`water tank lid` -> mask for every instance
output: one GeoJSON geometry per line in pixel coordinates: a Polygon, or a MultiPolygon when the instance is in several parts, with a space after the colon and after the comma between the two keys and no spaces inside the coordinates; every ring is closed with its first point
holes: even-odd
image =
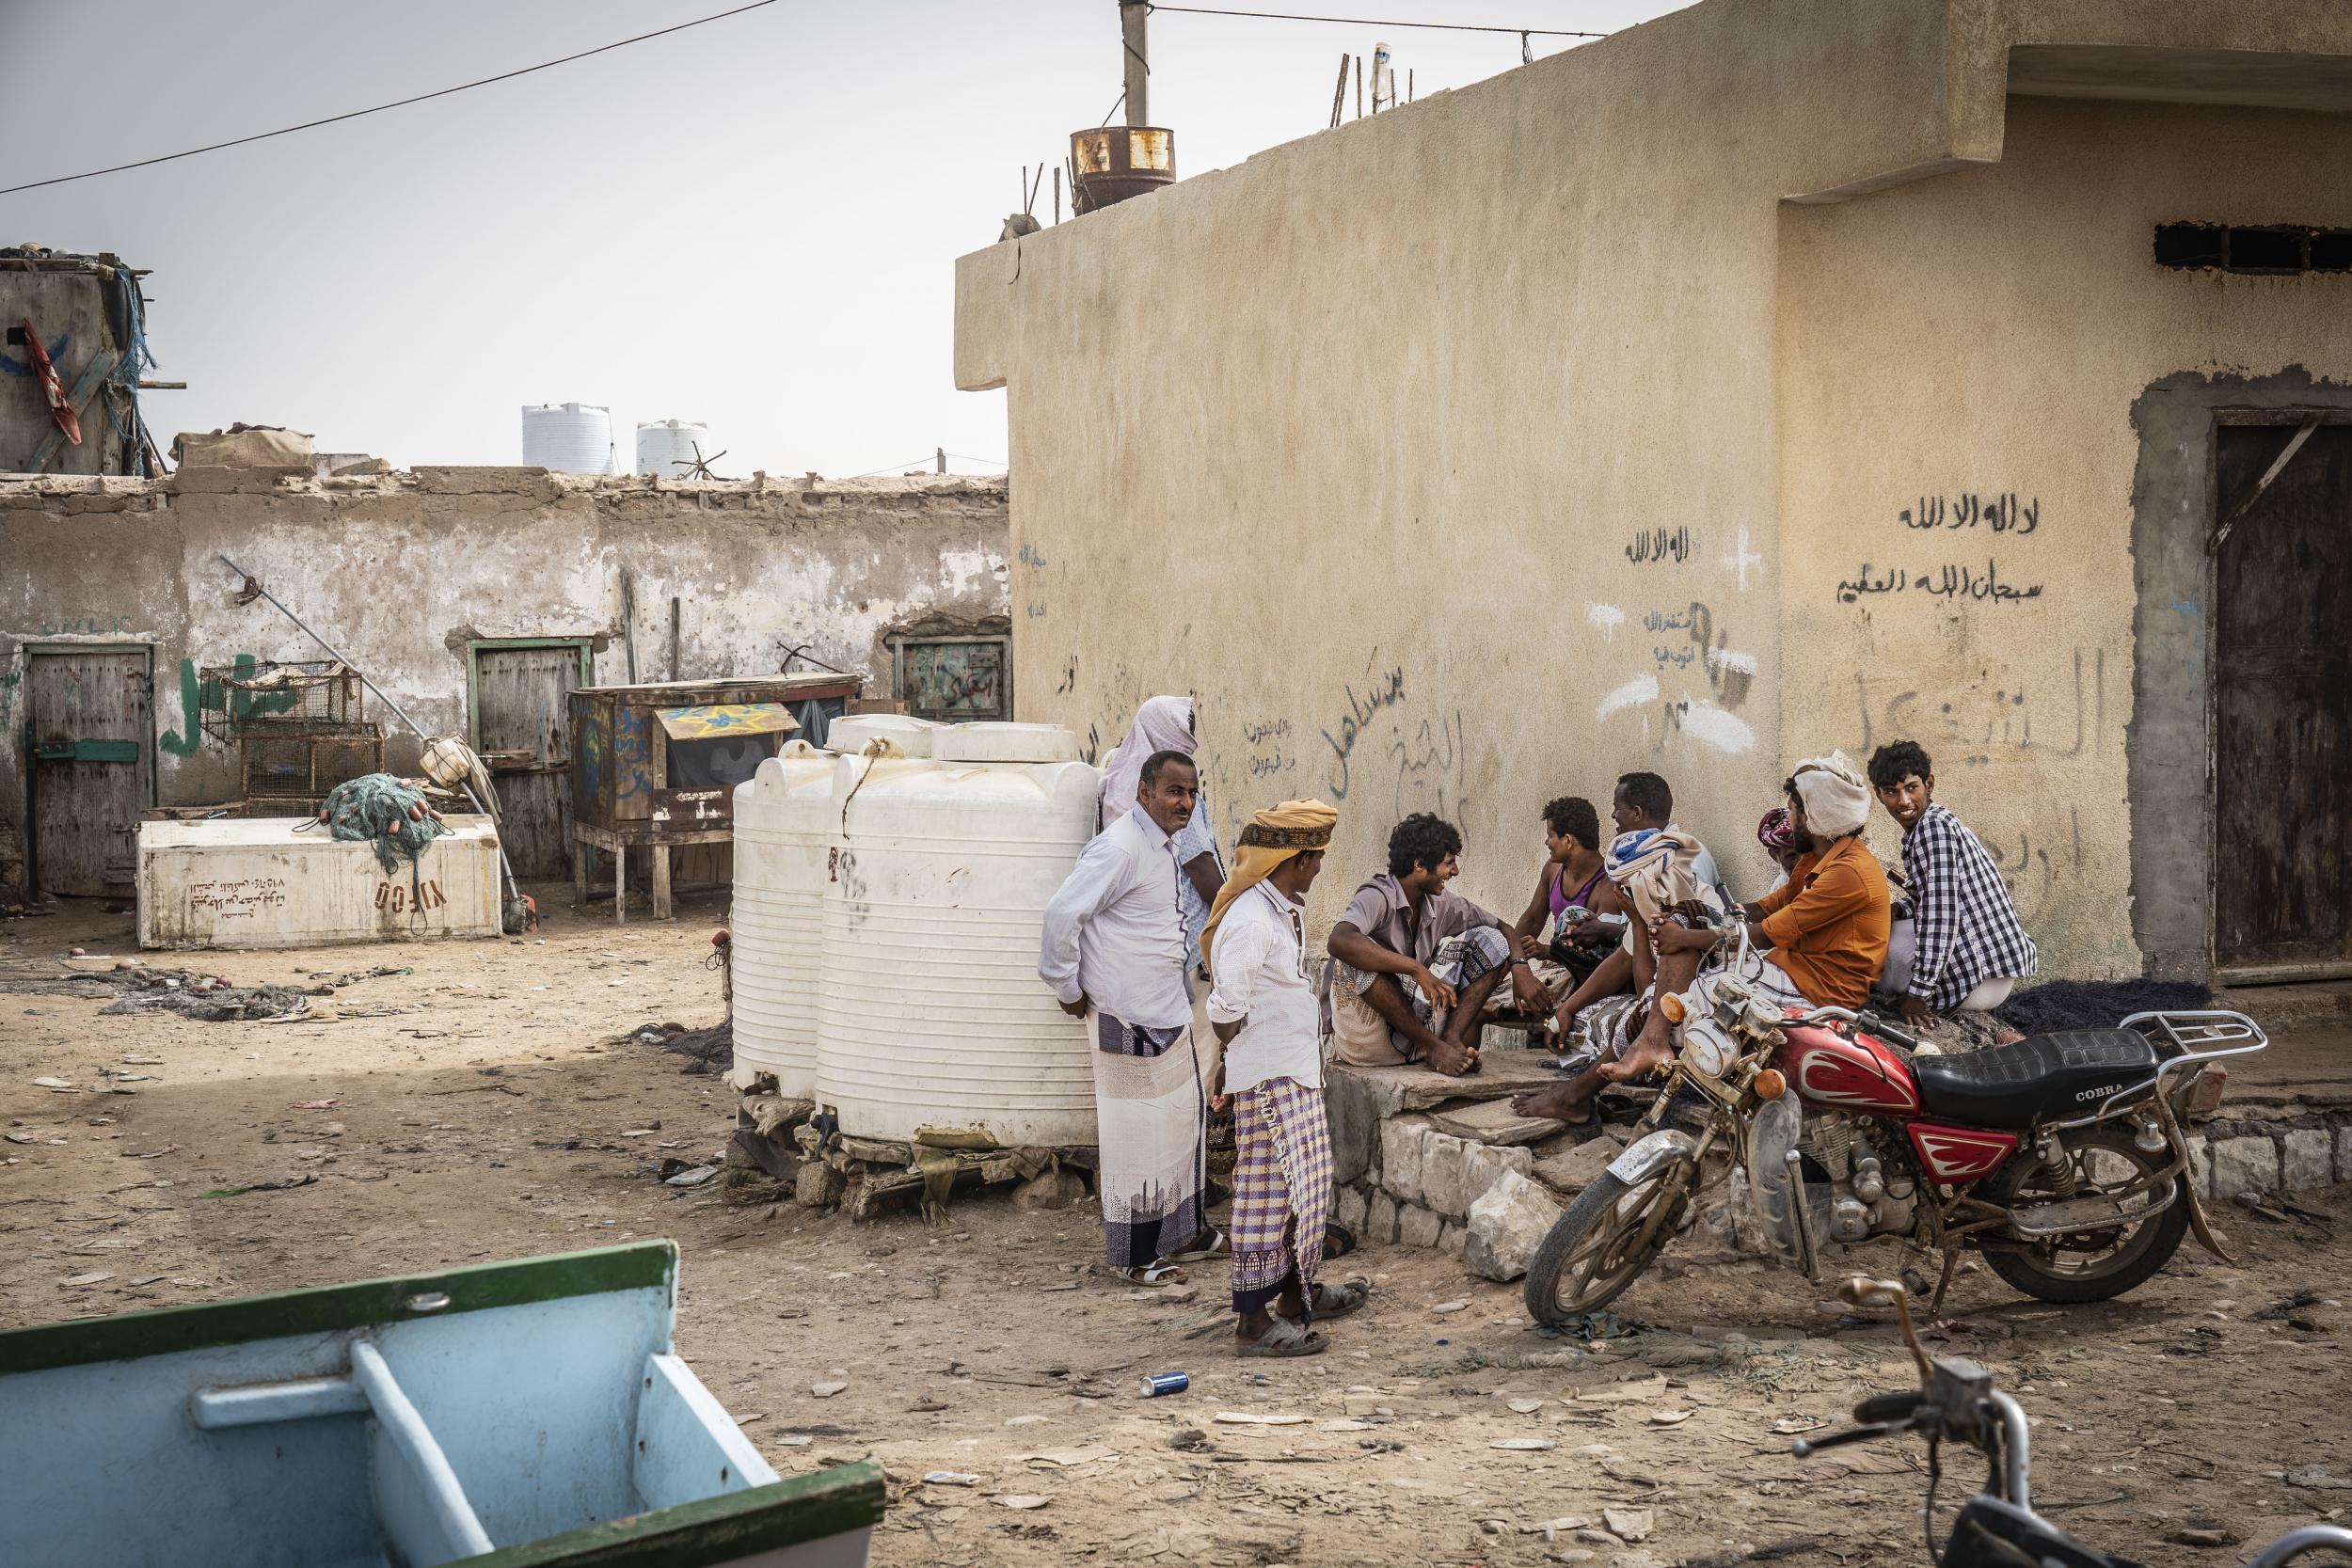
{"type": "Polygon", "coordinates": [[[960,762],[1043,764],[1077,761],[1080,756],[1079,739],[1073,732],[1062,726],[1040,723],[977,721],[948,726],[934,737],[931,754],[940,760],[960,762]]]}
{"type": "Polygon", "coordinates": [[[897,714],[859,714],[833,720],[827,729],[825,749],[839,753],[854,755],[862,752],[869,742],[879,739],[890,742],[903,757],[930,758],[935,736],[947,727],[934,721],[897,714]]]}

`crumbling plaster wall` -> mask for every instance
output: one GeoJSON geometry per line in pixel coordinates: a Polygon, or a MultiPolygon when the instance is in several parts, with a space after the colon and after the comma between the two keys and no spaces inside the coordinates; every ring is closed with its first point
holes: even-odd
{"type": "MultiPolygon", "coordinates": [[[[234,603],[239,580],[217,558],[232,558],[342,650],[428,731],[464,733],[468,643],[481,639],[589,638],[596,682],[628,679],[628,632],[633,629],[640,680],[777,671],[787,649],[869,677],[869,693],[887,696],[890,630],[918,623],[1003,626],[1007,610],[1006,481],[955,476],[850,481],[653,482],[640,477],[580,479],[527,468],[421,468],[411,473],[325,480],[283,470],[184,469],[166,480],[0,478],[0,816],[22,820],[24,781],[22,649],[29,641],[146,642],[155,647],[158,795],[164,804],[235,799],[236,755],[198,731],[198,669],[248,654],[262,659],[316,659],[321,652],[265,602],[234,603]],[[679,668],[669,668],[670,601],[679,599],[679,668]],[[622,623],[624,572],[632,582],[633,628],[622,623]]],[[[369,716],[386,721],[390,765],[412,768],[416,747],[372,698],[369,716]]]]}
{"type": "MultiPolygon", "coordinates": [[[[2245,277],[2162,268],[2152,260],[2154,227],[2170,220],[2352,226],[2352,119],[2264,108],[2015,99],[2000,163],[1829,206],[1789,206],[1781,217],[1783,761],[1838,743],[1856,756],[1895,737],[1919,740],[1935,759],[1939,796],[1977,830],[2003,869],[2049,973],[2107,976],[2157,969],[2201,976],[2211,843],[2203,654],[2213,590],[2203,546],[2212,503],[2167,488],[2157,508],[2135,491],[2143,458],[2142,400],[2182,400],[2172,377],[2231,384],[2161,432],[2162,452],[2202,475],[2211,459],[2213,408],[2233,404],[2344,405],[2352,398],[2352,276],[2245,277]],[[2198,564],[2159,583],[2148,578],[2143,545],[2198,564]],[[2165,712],[2140,714],[2135,692],[2169,682],[2165,712]],[[2258,381],[2281,374],[2295,386],[2274,397],[2258,381]]],[[[1899,856],[1901,834],[1875,813],[1872,836],[1883,856],[1899,856]]]]}

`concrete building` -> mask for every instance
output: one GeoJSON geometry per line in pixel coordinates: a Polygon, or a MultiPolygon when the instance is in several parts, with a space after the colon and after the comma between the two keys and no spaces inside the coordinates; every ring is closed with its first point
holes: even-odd
{"type": "MultiPolygon", "coordinates": [[[[167,479],[0,477],[0,863],[13,824],[29,828],[32,881],[50,892],[100,893],[128,868],[132,831],[143,807],[236,801],[246,794],[237,750],[201,733],[225,698],[202,670],[326,656],[267,603],[241,597],[233,560],[326,635],[426,729],[530,754],[513,766],[546,787],[568,768],[565,694],[573,686],[835,669],[866,675],[866,694],[949,718],[1008,718],[1006,483],[1001,477],[677,482],[639,477],[573,478],[532,468],[444,468],[320,478],[309,467],[183,467],[167,479]],[[953,692],[922,689],[944,670],[953,692]]],[[[510,832],[509,851],[524,878],[567,876],[568,827],[528,844],[510,832]]],[[[418,744],[371,698],[367,717],[385,723],[387,765],[413,774],[418,744]]],[[[23,878],[0,863],[0,889],[23,878]]]]}
{"type": "Polygon", "coordinates": [[[1220,829],[1280,796],[1322,795],[1343,819],[1316,910],[1327,922],[1406,811],[1441,810],[1466,831],[1466,891],[1516,911],[1540,862],[1539,807],[1564,792],[1605,801],[1620,771],[1661,770],[1744,892],[1764,885],[1751,829],[1799,756],[1915,737],[1936,757],[1939,789],[1997,855],[2052,974],[2292,976],[2352,972],[2352,650],[2331,607],[2352,599],[2352,8],[2328,0],[1713,0],[1504,75],[1316,135],[959,261],[955,373],[962,388],[1009,388],[1014,468],[1012,602],[1020,713],[1112,739],[1145,694],[1195,691],[1220,829]],[[2300,450],[2214,548],[2222,523],[2308,423],[2300,450]]]}

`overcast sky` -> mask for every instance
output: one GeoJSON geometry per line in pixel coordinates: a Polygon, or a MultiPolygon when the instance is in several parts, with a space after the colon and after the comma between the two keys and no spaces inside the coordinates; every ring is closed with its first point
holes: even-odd
{"type": "MultiPolygon", "coordinates": [[[[1003,393],[960,394],[951,388],[952,260],[992,241],[1016,200],[1017,165],[1059,161],[1071,131],[1099,122],[1121,89],[1116,0],[786,0],[741,16],[462,95],[227,151],[0,198],[0,240],[116,254],[148,269],[158,378],[188,381],[188,391],[148,394],[149,420],[161,436],[246,420],[314,432],[320,451],[370,451],[403,465],[517,463],[521,404],[570,401],[609,404],[627,460],[635,421],[677,417],[709,422],[724,475],[891,469],[935,449],[993,461],[1006,456],[1003,393]]],[[[196,5],[181,0],[0,0],[8,87],[0,97],[0,186],[102,166],[425,92],[727,8],[730,0],[264,0],[196,5]]],[[[1180,174],[1224,166],[1324,126],[1340,55],[1384,40],[1422,95],[1517,68],[1518,37],[1188,15],[1162,10],[1151,22],[1153,121],[1175,128],[1180,174]]],[[[1235,8],[1606,31],[1677,8],[1678,0],[1222,0],[1235,8]]],[[[1536,38],[1539,56],[1574,41],[1536,38]]]]}

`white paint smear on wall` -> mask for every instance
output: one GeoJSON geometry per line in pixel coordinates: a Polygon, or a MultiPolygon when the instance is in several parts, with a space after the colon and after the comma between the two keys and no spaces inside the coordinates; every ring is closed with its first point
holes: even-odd
{"type": "Polygon", "coordinates": [[[1758,662],[1755,655],[1725,649],[1717,648],[1707,651],[1706,661],[1709,667],[1719,670],[1725,670],[1753,674],[1758,669],[1758,662]]]}
{"type": "Polygon", "coordinates": [[[1738,716],[1709,702],[1693,700],[1688,703],[1681,719],[1681,727],[1684,734],[1719,751],[1730,753],[1742,753],[1753,750],[1756,743],[1752,728],[1738,716]]]}
{"type": "Polygon", "coordinates": [[[1656,700],[1660,689],[1655,675],[1642,674],[1605,694],[1597,706],[1596,718],[1604,719],[1625,708],[1656,700]]]}
{"type": "Polygon", "coordinates": [[[1589,626],[1603,634],[1605,640],[1613,640],[1616,630],[1626,621],[1625,612],[1615,606],[1588,602],[1586,610],[1589,626]]]}

